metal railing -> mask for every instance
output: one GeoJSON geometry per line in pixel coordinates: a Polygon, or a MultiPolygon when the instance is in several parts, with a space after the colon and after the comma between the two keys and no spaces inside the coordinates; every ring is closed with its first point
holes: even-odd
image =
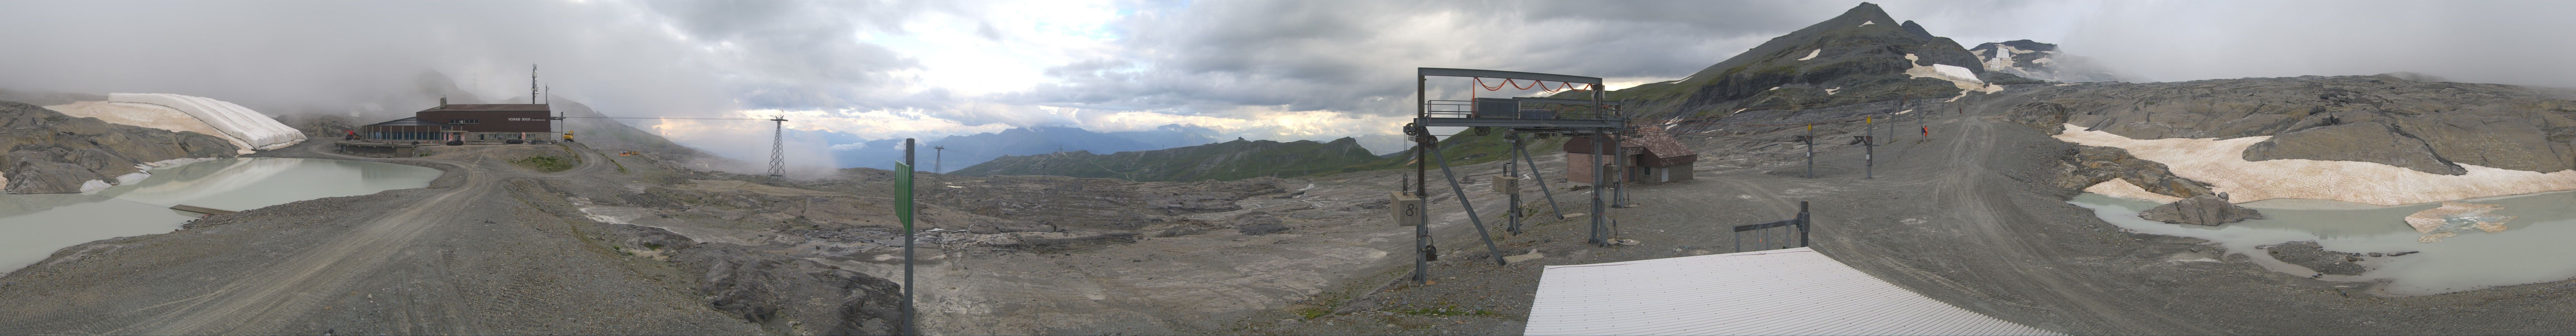
{"type": "Polygon", "coordinates": [[[1425,100],[1424,107],[1425,118],[1488,118],[1582,120],[1606,119],[1617,117],[1620,108],[1616,105],[1605,105],[1607,112],[1592,112],[1593,106],[1562,103],[1547,103],[1519,102],[1513,111],[1507,112],[1477,111],[1475,101],[1461,100],[1425,100]],[[1540,112],[1533,110],[1545,110],[1540,112]]]}
{"type": "Polygon", "coordinates": [[[1748,231],[1755,231],[1755,248],[1751,251],[1756,251],[1808,246],[1811,224],[1807,201],[1799,201],[1799,211],[1795,218],[1758,224],[1734,226],[1735,252],[1745,252],[1744,233],[1748,231]],[[1793,241],[1796,246],[1789,246],[1793,241]]]}

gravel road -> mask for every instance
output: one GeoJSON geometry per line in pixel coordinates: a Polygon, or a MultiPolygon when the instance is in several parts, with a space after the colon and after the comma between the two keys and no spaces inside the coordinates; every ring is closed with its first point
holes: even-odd
{"type": "Polygon", "coordinates": [[[660,263],[643,262],[579,242],[581,225],[536,210],[525,199],[546,195],[531,188],[530,180],[599,174],[616,169],[596,159],[604,157],[579,145],[568,147],[589,160],[569,172],[534,173],[504,162],[532,151],[562,153],[556,146],[480,146],[439,148],[435,156],[407,159],[365,159],[330,153],[327,144],[309,144],[262,155],[394,162],[439,168],[447,173],[429,188],[394,190],[370,195],[309,200],[203,219],[178,232],[104,240],[64,249],[56,257],[0,279],[0,314],[0,334],[571,334],[621,333],[764,334],[759,327],[710,308],[684,287],[688,276],[660,263]]]}

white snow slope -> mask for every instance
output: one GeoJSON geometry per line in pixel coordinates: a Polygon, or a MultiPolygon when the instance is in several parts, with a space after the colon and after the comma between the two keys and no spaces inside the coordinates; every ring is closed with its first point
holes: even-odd
{"type": "Polygon", "coordinates": [[[253,148],[243,148],[245,153],[252,149],[265,150],[280,148],[298,143],[306,139],[302,133],[278,122],[274,119],[235,104],[209,98],[172,94],[111,93],[108,101],[156,104],[173,108],[192,116],[223,134],[217,134],[248,145],[253,148]]]}
{"type": "MultiPolygon", "coordinates": [[[[2290,159],[2247,161],[2241,156],[2245,149],[2271,137],[2259,136],[2226,139],[2204,138],[2134,139],[2102,131],[2086,131],[2083,127],[2064,123],[2064,131],[2054,138],[2081,145],[2124,148],[2138,158],[2165,164],[2173,175],[2211,184],[2211,191],[2229,193],[2231,202],[2240,203],[2279,198],[2331,200],[2389,206],[2558,191],[2576,190],[2576,169],[2545,173],[2459,164],[2468,172],[2463,175],[2441,175],[2373,162],[2290,159]]],[[[2086,189],[2093,192],[2112,191],[2105,194],[2116,196],[2144,193],[2143,189],[2122,193],[2135,186],[2111,185],[2086,189]]]]}

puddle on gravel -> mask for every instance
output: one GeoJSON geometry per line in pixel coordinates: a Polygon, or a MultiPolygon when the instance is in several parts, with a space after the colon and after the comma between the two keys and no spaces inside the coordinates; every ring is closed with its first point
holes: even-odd
{"type": "Polygon", "coordinates": [[[2254,246],[2313,240],[2330,252],[2387,253],[2417,251],[2421,253],[2390,257],[2366,257],[2360,264],[2370,269],[2356,276],[2326,275],[2320,279],[2336,281],[2389,280],[2381,289],[2394,295],[2427,295],[2576,278],[2576,243],[2576,201],[2576,192],[2556,192],[2455,201],[2503,206],[2495,215],[2515,216],[2504,231],[2491,233],[2472,230],[2428,244],[2417,240],[2424,235],[2411,228],[2403,218],[2416,212],[2439,207],[2441,203],[2383,206],[2325,200],[2279,199],[2240,204],[2260,211],[2265,218],[2212,227],[2141,220],[2137,213],[2161,204],[2087,193],[2075,197],[2069,203],[2096,210],[2097,217],[2122,228],[2142,233],[2198,238],[2213,241],[2234,253],[2246,254],[2268,268],[2307,276],[2306,269],[2277,261],[2254,246]]]}
{"type": "Polygon", "coordinates": [[[289,158],[228,158],[150,170],[152,176],[132,184],[115,186],[89,194],[0,194],[0,275],[44,259],[61,248],[107,238],[164,233],[178,229],[181,223],[198,215],[167,208],[181,204],[227,210],[245,210],[309,199],[370,194],[385,190],[423,187],[442,173],[436,169],[398,164],[340,160],[289,158]]]}

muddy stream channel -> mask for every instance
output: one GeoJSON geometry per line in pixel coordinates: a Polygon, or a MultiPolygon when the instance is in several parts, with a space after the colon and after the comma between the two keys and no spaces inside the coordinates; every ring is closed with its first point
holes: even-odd
{"type": "Polygon", "coordinates": [[[437,169],[397,164],[341,160],[286,158],[229,158],[154,169],[141,181],[82,194],[0,194],[0,275],[37,262],[62,248],[101,239],[172,232],[200,214],[169,209],[176,204],[224,210],[239,211],[316,198],[363,195],[391,189],[421,188],[441,174],[437,169]]]}
{"type": "MultiPolygon", "coordinates": [[[[2314,270],[2276,260],[2263,249],[2289,242],[2314,241],[2326,251],[2354,253],[2379,253],[2355,262],[2368,270],[2356,275],[2323,275],[2314,277],[2330,281],[2383,282],[2374,289],[2385,295],[2427,295],[2576,278],[2576,242],[2576,211],[2576,192],[2556,192],[2452,201],[2459,204],[2500,206],[2485,219],[2508,217],[2501,231],[2467,230],[2420,232],[2406,220],[2407,216],[2445,205],[2441,203],[2383,206],[2325,200],[2275,199],[2239,204],[2260,211],[2265,218],[2214,226],[2164,223],[2142,219],[2138,213],[2160,204],[2088,193],[2073,198],[2069,203],[2095,210],[2099,218],[2133,232],[2205,239],[2226,248],[2229,254],[2242,254],[2271,269],[2294,274],[2315,276],[2314,270]]],[[[2218,262],[2207,258],[2176,258],[2172,262],[2218,262]]]]}

